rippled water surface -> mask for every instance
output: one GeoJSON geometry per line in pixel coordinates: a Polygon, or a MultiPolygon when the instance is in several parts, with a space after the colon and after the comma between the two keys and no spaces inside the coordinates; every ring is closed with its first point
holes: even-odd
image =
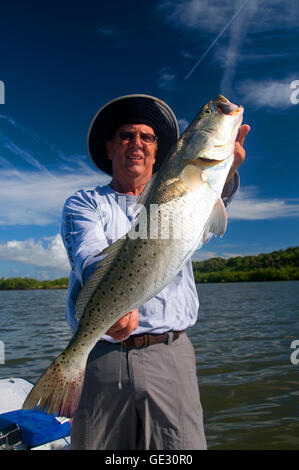
{"type": "MultiPolygon", "coordinates": [[[[293,351],[290,347],[292,340],[299,340],[299,281],[281,282],[214,284],[202,284],[198,286],[201,304],[198,323],[187,332],[195,347],[198,377],[204,413],[206,435],[209,449],[299,449],[299,366],[291,363],[290,356],[293,351]]],[[[68,344],[71,334],[64,318],[66,290],[38,290],[34,291],[0,291],[0,340],[5,347],[5,363],[0,365],[0,378],[19,377],[35,382],[57,354],[68,344]]]]}
{"type": "Polygon", "coordinates": [[[209,449],[299,449],[299,365],[291,364],[290,355],[294,350],[289,347],[294,338],[299,340],[299,281],[283,282],[216,284],[198,285],[201,306],[199,320],[196,326],[189,332],[196,351],[198,378],[205,417],[205,426],[209,449]]]}

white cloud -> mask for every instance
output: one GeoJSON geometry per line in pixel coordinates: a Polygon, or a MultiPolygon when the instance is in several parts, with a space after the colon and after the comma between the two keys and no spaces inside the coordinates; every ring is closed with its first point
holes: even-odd
{"type": "Polygon", "coordinates": [[[54,237],[49,237],[36,241],[34,239],[30,239],[23,241],[12,240],[4,243],[0,243],[0,259],[22,263],[40,268],[54,270],[61,273],[61,275],[69,275],[70,267],[65,249],[60,235],[58,234],[54,237]]]}
{"type": "MultiPolygon", "coordinates": [[[[11,139],[6,136],[2,134],[1,129],[0,132],[0,139],[1,147],[6,150],[19,157],[28,164],[40,170],[47,172],[47,169],[42,165],[40,163],[29,151],[25,150],[24,150],[14,143],[11,139]]],[[[10,121],[11,125],[14,121],[12,120],[10,121]]]]}
{"type": "Polygon", "coordinates": [[[294,106],[292,99],[292,95],[298,95],[298,91],[291,88],[291,84],[294,80],[299,79],[299,73],[296,75],[291,75],[281,79],[270,78],[262,80],[245,80],[239,83],[237,87],[237,91],[241,97],[243,104],[248,103],[253,107],[260,108],[264,107],[272,109],[285,109],[294,106]]]}
{"type": "MultiPolygon", "coordinates": [[[[159,3],[159,8],[167,21],[178,27],[193,31],[195,35],[200,36],[200,48],[194,52],[198,60],[186,77],[186,80],[192,74],[206,56],[213,50],[213,57],[224,71],[219,88],[222,94],[232,95],[234,91],[233,82],[241,60],[246,56],[242,50],[246,40],[250,39],[253,34],[265,33],[275,30],[277,35],[284,34],[286,29],[290,30],[297,27],[299,19],[299,2],[281,2],[281,0],[265,0],[261,1],[253,0],[223,0],[219,3],[219,0],[164,0],[159,3]]],[[[190,50],[188,54],[184,53],[184,57],[191,57],[190,50]]]]}
{"type": "Polygon", "coordinates": [[[189,51],[182,50],[178,52],[180,53],[179,54],[185,58],[188,59],[196,59],[196,57],[188,52],[189,51]]]}
{"type": "Polygon", "coordinates": [[[203,245],[203,248],[199,250],[195,251],[195,252],[192,257],[192,261],[195,262],[203,261],[208,259],[217,257],[219,256],[216,252],[210,251],[206,251],[203,245]]]}
{"type": "Polygon", "coordinates": [[[26,128],[17,122],[12,118],[11,117],[6,115],[0,114],[0,119],[2,119],[7,122],[15,128],[20,130],[24,133],[31,138],[36,141],[38,140],[36,134],[31,130],[27,128],[26,128]]]}
{"type": "Polygon", "coordinates": [[[247,34],[247,30],[251,27],[251,20],[254,16],[257,8],[256,0],[236,2],[229,0],[224,0],[220,3],[212,0],[185,0],[177,2],[165,2],[159,5],[168,12],[167,19],[177,25],[183,26],[188,29],[193,29],[197,32],[208,34],[213,41],[209,40],[207,44],[208,47],[198,60],[190,72],[185,76],[186,80],[191,75],[210,51],[216,46],[215,51],[222,49],[218,55],[221,59],[220,63],[224,70],[220,88],[221,92],[230,94],[239,56],[241,51],[241,46],[247,34]],[[227,37],[229,31],[229,38],[228,43],[223,47],[223,37],[227,37]]]}
{"type": "Polygon", "coordinates": [[[36,135],[31,131],[27,129],[8,116],[0,115],[3,124],[0,131],[0,225],[37,225],[60,224],[61,213],[65,200],[76,191],[80,189],[90,189],[108,182],[111,178],[85,163],[86,155],[66,155],[51,144],[48,149],[44,144],[42,149],[41,143],[36,135]],[[56,162],[55,170],[50,170],[38,160],[42,151],[48,153],[52,160],[56,162]],[[19,159],[22,159],[22,168],[19,167],[19,159]],[[34,151],[28,149],[33,147],[34,151]],[[26,150],[22,146],[26,145],[26,150]]]}
{"type": "Polygon", "coordinates": [[[182,26],[189,29],[200,29],[210,33],[218,31],[223,23],[228,17],[232,10],[232,4],[227,0],[222,1],[221,10],[221,16],[219,13],[219,2],[208,0],[185,0],[173,1],[165,0],[159,3],[159,7],[161,10],[166,12],[166,19],[176,25],[182,26]]]}
{"type": "Polygon", "coordinates": [[[25,171],[21,172],[13,169],[7,169],[0,170],[0,225],[46,225],[60,222],[62,208],[66,199],[76,191],[80,189],[90,189],[106,183],[111,179],[83,164],[81,166],[63,171],[61,169],[54,172],[34,171],[25,171]]]}
{"type": "MultiPolygon", "coordinates": [[[[164,12],[166,20],[177,26],[211,34],[217,34],[231,18],[237,9],[242,6],[245,0],[222,0],[220,3],[219,0],[162,0],[159,5],[160,11],[164,12]]],[[[248,0],[244,7],[245,13],[253,11],[254,13],[250,27],[250,31],[254,33],[268,31],[278,27],[278,29],[287,27],[297,26],[299,14],[299,6],[298,2],[283,2],[280,0],[263,0],[261,3],[256,0],[248,0]]]]}
{"type": "Polygon", "coordinates": [[[167,91],[172,89],[174,85],[174,81],[176,77],[175,74],[172,73],[170,68],[168,67],[164,67],[160,70],[160,74],[159,77],[157,81],[157,86],[162,89],[167,91]]]}
{"type": "Polygon", "coordinates": [[[256,188],[248,187],[239,190],[229,208],[229,219],[242,220],[266,220],[287,217],[299,217],[299,199],[283,199],[277,198],[267,199],[258,197],[256,188]]]}
{"type": "Polygon", "coordinates": [[[241,257],[246,256],[251,256],[257,254],[256,250],[250,251],[252,252],[246,251],[244,251],[236,253],[229,251],[230,252],[223,250],[223,249],[225,245],[217,247],[217,251],[206,251],[206,247],[204,244],[203,246],[200,250],[196,251],[192,257],[192,261],[194,262],[198,262],[207,260],[213,258],[222,258],[226,259],[241,256],[241,257]]]}

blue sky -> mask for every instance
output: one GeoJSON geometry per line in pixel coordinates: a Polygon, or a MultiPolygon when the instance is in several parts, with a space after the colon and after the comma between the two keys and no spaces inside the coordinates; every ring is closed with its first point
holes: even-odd
{"type": "Polygon", "coordinates": [[[214,238],[196,254],[197,260],[219,255],[224,257],[263,253],[298,245],[299,213],[298,179],[299,53],[299,3],[295,0],[287,2],[275,0],[162,0],[149,2],[112,0],[105,2],[87,0],[83,2],[6,1],[1,3],[0,32],[0,277],[25,276],[47,279],[68,275],[69,267],[60,237],[60,217],[65,199],[78,189],[95,187],[109,181],[89,161],[86,146],[86,135],[91,120],[98,109],[109,100],[124,94],[141,93],[154,95],[164,100],[173,108],[182,129],[192,120],[203,104],[221,92],[234,102],[245,106],[244,121],[251,125],[251,131],[246,140],[247,161],[240,167],[241,189],[229,209],[229,227],[223,238],[214,238]],[[199,65],[189,74],[199,60],[199,65]]]}

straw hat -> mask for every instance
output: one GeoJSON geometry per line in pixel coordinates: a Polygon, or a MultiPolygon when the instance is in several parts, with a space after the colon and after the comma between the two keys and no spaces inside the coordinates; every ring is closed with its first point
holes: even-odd
{"type": "Polygon", "coordinates": [[[112,175],[112,161],[108,159],[106,151],[106,142],[113,137],[114,133],[118,127],[124,124],[145,124],[151,126],[158,139],[158,147],[156,157],[156,162],[152,171],[157,171],[160,167],[169,150],[175,144],[179,137],[179,130],[177,120],[171,108],[163,101],[153,96],[141,94],[132,94],[119,97],[107,103],[97,112],[92,121],[87,136],[87,144],[89,155],[95,166],[107,174],[112,175]]]}

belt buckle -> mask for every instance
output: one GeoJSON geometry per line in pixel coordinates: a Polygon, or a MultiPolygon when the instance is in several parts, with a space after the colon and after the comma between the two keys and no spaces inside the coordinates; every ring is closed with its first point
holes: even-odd
{"type": "Polygon", "coordinates": [[[135,335],[134,337],[133,335],[133,339],[132,337],[134,347],[139,348],[143,347],[144,343],[144,338],[143,336],[139,336],[135,335]]]}

